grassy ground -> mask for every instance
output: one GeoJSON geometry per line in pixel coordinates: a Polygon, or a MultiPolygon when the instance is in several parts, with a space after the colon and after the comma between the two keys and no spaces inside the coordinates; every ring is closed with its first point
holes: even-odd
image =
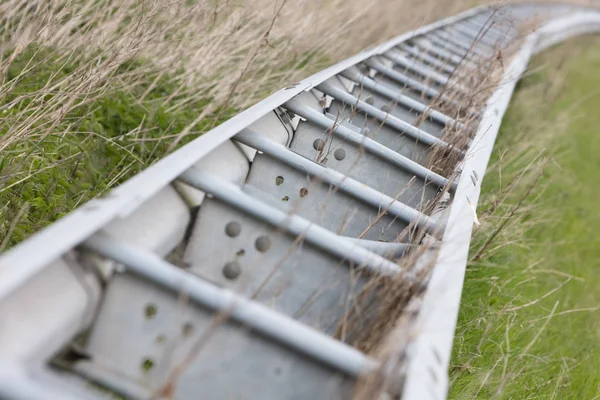
{"type": "Polygon", "coordinates": [[[8,0],[0,5],[0,253],[76,207],[110,189],[178,147],[276,90],[364,49],[400,33],[474,5],[475,0],[448,0],[446,8],[440,9],[435,0],[373,0],[368,8],[359,0],[307,0],[300,3],[283,0],[198,0],[166,2],[159,1],[61,0],[49,3],[8,0]]]}
{"type": "Polygon", "coordinates": [[[531,399],[600,399],[600,232],[600,187],[598,181],[600,163],[600,37],[586,37],[571,41],[544,53],[533,60],[529,75],[520,83],[503,123],[492,165],[486,176],[480,211],[484,223],[474,239],[463,295],[452,361],[450,399],[482,398],[531,399]],[[497,229],[508,218],[502,229],[497,229]]]}

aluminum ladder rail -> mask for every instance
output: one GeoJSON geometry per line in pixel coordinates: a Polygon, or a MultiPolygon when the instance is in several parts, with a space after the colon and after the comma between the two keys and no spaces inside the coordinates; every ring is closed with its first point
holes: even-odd
{"type": "Polygon", "coordinates": [[[279,91],[156,163],[102,198],[90,202],[0,256],[0,399],[200,398],[293,399],[350,399],[358,379],[378,370],[394,383],[387,394],[406,399],[440,399],[446,396],[448,366],[472,226],[480,188],[498,128],[515,85],[533,53],[574,35],[599,31],[600,13],[575,7],[522,4],[498,8],[480,7],[413,31],[357,55],[279,91]],[[405,261],[417,253],[415,264],[435,262],[431,275],[424,283],[414,320],[406,328],[418,332],[409,343],[396,346],[404,361],[400,369],[357,349],[341,327],[356,294],[377,279],[412,278],[405,261]],[[497,49],[512,45],[509,64],[483,110],[460,109],[460,96],[470,95],[469,71],[488,66],[497,49]],[[459,157],[451,173],[430,170],[427,158],[434,148],[459,157]],[[475,131],[465,150],[446,142],[448,130],[475,131]],[[534,16],[544,19],[540,28],[522,38],[518,23],[534,16]]]}

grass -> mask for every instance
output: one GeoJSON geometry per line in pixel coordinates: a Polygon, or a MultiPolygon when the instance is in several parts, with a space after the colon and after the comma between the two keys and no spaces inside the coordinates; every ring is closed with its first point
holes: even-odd
{"type": "MultiPolygon", "coordinates": [[[[3,115],[1,136],[6,137],[14,126],[29,125],[28,135],[6,145],[0,155],[0,173],[4,186],[0,190],[0,203],[2,207],[0,230],[3,234],[1,249],[11,246],[90,199],[117,185],[162,157],[170,150],[169,141],[163,139],[173,132],[179,132],[192,123],[205,107],[206,101],[194,101],[187,108],[168,110],[176,98],[165,102],[162,97],[175,91],[167,75],[155,82],[151,88],[148,81],[120,90],[98,95],[90,100],[78,99],[56,124],[48,129],[49,120],[42,119],[29,123],[40,114],[34,104],[40,100],[40,92],[46,92],[41,101],[51,103],[55,94],[46,88],[63,81],[80,69],[80,61],[60,61],[58,53],[52,49],[30,46],[15,58],[7,70],[7,80],[15,82],[0,103],[3,115]],[[138,101],[143,94],[144,100],[138,101]]],[[[211,118],[195,125],[195,132],[208,131],[211,118]]],[[[136,62],[120,64],[120,74],[137,67],[136,62]]],[[[184,144],[195,136],[189,134],[179,144],[184,144]]],[[[231,110],[222,114],[223,119],[233,114],[231,110]]]]}
{"type": "Polygon", "coordinates": [[[62,0],[53,3],[9,0],[0,7],[0,252],[9,248],[93,197],[101,195],[178,147],[276,90],[393,36],[474,5],[472,0],[453,0],[442,10],[432,1],[399,0],[374,0],[367,9],[360,1],[332,0],[308,0],[299,4],[282,0],[219,1],[199,0],[164,3],[160,1],[62,0]]]}
{"type": "Polygon", "coordinates": [[[570,41],[535,58],[530,66],[530,73],[520,83],[504,120],[490,168],[486,176],[479,211],[483,225],[474,238],[463,294],[451,365],[450,399],[491,398],[520,399],[600,399],[600,293],[597,289],[600,283],[600,225],[598,172],[600,168],[600,112],[600,37],[586,37],[570,41]],[[492,242],[482,248],[504,220],[511,217],[492,242]],[[519,208],[514,206],[524,199],[519,208]],[[527,197],[528,188],[534,188],[527,197]]]}

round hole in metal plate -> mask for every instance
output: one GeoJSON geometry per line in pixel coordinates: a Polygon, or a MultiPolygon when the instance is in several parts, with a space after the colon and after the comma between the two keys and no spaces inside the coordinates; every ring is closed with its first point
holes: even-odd
{"type": "Polygon", "coordinates": [[[239,222],[233,221],[227,224],[225,228],[225,232],[227,236],[232,237],[237,237],[241,232],[241,225],[239,222]]]}
{"type": "Polygon", "coordinates": [[[267,236],[261,236],[256,239],[255,244],[256,249],[261,252],[265,252],[269,249],[271,245],[271,241],[269,237],[267,236]]]}
{"type": "Polygon", "coordinates": [[[313,148],[316,150],[320,151],[324,148],[325,144],[325,141],[322,139],[316,139],[313,143],[313,148]]]}
{"type": "Polygon", "coordinates": [[[147,357],[142,360],[141,367],[142,371],[146,373],[150,372],[153,368],[155,364],[154,360],[148,357],[147,357]]]}
{"type": "Polygon", "coordinates": [[[299,192],[300,196],[300,197],[304,197],[308,195],[308,189],[304,188],[301,188],[299,192]]]}
{"type": "Polygon", "coordinates": [[[275,180],[276,187],[277,186],[279,186],[283,184],[284,182],[284,178],[281,176],[277,176],[275,180]]]}
{"type": "Polygon", "coordinates": [[[189,336],[193,333],[194,329],[194,327],[192,323],[188,321],[189,322],[184,323],[182,327],[182,332],[183,336],[189,336]]]}
{"type": "Polygon", "coordinates": [[[343,160],[345,158],[346,154],[345,150],[341,149],[336,149],[334,153],[334,157],[339,161],[343,160]]]}
{"type": "Polygon", "coordinates": [[[147,319],[153,319],[156,315],[158,310],[156,305],[151,303],[150,303],[146,305],[144,309],[144,314],[147,319]]]}
{"type": "Polygon", "coordinates": [[[241,273],[241,268],[238,262],[234,261],[225,264],[222,271],[223,275],[228,279],[233,280],[237,279],[241,273]]]}

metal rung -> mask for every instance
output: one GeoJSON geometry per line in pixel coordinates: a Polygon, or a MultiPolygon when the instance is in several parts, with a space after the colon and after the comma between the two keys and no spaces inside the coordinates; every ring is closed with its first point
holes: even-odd
{"type": "Polygon", "coordinates": [[[397,259],[403,256],[410,250],[420,246],[406,243],[394,243],[360,239],[346,239],[349,240],[353,240],[353,244],[354,243],[364,248],[390,259],[397,259]]]}
{"type": "Polygon", "coordinates": [[[466,60],[473,63],[481,62],[476,58],[477,55],[471,52],[463,51],[463,49],[460,49],[436,35],[427,35],[425,39],[429,40],[432,46],[443,50],[449,53],[462,60],[466,60]]]}
{"type": "Polygon", "coordinates": [[[470,24],[478,31],[483,28],[487,31],[492,33],[501,38],[508,37],[512,36],[512,27],[508,27],[499,25],[497,20],[490,19],[480,20],[474,18],[463,21],[469,25],[470,24]]]}
{"type": "Polygon", "coordinates": [[[425,37],[420,37],[422,38],[415,39],[414,42],[421,47],[426,51],[435,55],[443,59],[447,60],[456,65],[464,65],[468,67],[476,67],[476,64],[470,60],[463,58],[451,53],[440,47],[435,45],[425,37]]]}
{"type": "Polygon", "coordinates": [[[410,109],[422,114],[427,113],[430,118],[447,126],[455,125],[462,128],[462,124],[454,119],[436,110],[425,104],[406,96],[396,89],[389,86],[383,83],[379,83],[364,74],[361,73],[354,67],[342,72],[341,75],[376,93],[394,100],[410,109]]]}
{"type": "Polygon", "coordinates": [[[480,58],[481,59],[486,59],[489,55],[486,53],[482,53],[479,49],[475,47],[475,43],[471,41],[467,44],[463,43],[459,40],[450,36],[449,34],[441,32],[436,32],[431,35],[433,42],[438,44],[443,47],[449,51],[462,57],[468,57],[474,59],[480,58]]]}
{"type": "Polygon", "coordinates": [[[398,49],[407,53],[411,55],[416,59],[422,60],[428,63],[434,67],[438,68],[444,72],[449,74],[453,74],[457,72],[457,67],[448,64],[444,62],[440,59],[432,56],[423,51],[418,50],[415,46],[403,45],[398,46],[398,49]]]}
{"type": "Polygon", "coordinates": [[[365,64],[374,69],[385,76],[399,83],[408,87],[422,93],[431,98],[435,98],[440,96],[441,92],[436,89],[430,87],[417,80],[407,76],[384,65],[377,61],[370,59],[365,64]]]}
{"type": "Polygon", "coordinates": [[[385,76],[393,80],[427,96],[434,99],[438,99],[452,106],[457,107],[458,105],[454,99],[449,98],[446,94],[439,90],[430,87],[417,80],[407,76],[406,75],[391,68],[387,67],[380,63],[369,59],[366,64],[385,76]]]}
{"type": "Polygon", "coordinates": [[[499,35],[494,30],[489,29],[489,25],[481,26],[477,27],[472,26],[469,21],[465,21],[464,23],[460,24],[456,24],[451,27],[447,27],[456,32],[460,33],[465,36],[475,38],[479,38],[483,41],[488,41],[488,44],[491,45],[506,38],[507,34],[499,35]]]}
{"type": "Polygon", "coordinates": [[[348,93],[334,87],[326,82],[315,87],[319,90],[350,106],[354,107],[359,110],[393,128],[403,133],[419,142],[429,145],[435,145],[447,148],[448,144],[442,140],[404,121],[357,98],[348,93]]]}
{"type": "Polygon", "coordinates": [[[506,32],[502,32],[497,29],[492,23],[491,25],[489,20],[482,23],[477,22],[476,18],[467,18],[454,25],[468,26],[472,31],[482,32],[486,32],[496,37],[502,37],[506,36],[506,32]]]}
{"type": "Polygon", "coordinates": [[[332,169],[322,166],[295,153],[288,148],[248,129],[244,129],[233,138],[246,145],[250,146],[295,168],[316,177],[350,195],[374,207],[379,208],[407,223],[415,223],[418,227],[430,232],[436,230],[440,230],[435,221],[430,217],[376,190],[332,169]]]}
{"type": "Polygon", "coordinates": [[[510,32],[509,33],[510,29],[505,30],[501,30],[497,28],[493,25],[486,23],[481,25],[472,20],[465,20],[462,26],[468,27],[472,30],[477,32],[481,31],[486,33],[486,35],[490,35],[493,39],[504,41],[511,38],[513,36],[510,32]]]}
{"type": "Polygon", "coordinates": [[[178,179],[185,183],[206,192],[223,201],[259,219],[298,237],[302,237],[308,242],[344,260],[352,262],[361,267],[382,275],[393,275],[399,272],[400,268],[395,264],[380,256],[347,242],[334,233],[306,219],[294,214],[289,214],[277,208],[258,200],[243,191],[239,187],[201,171],[189,171],[183,173],[178,179]]]}
{"type": "Polygon", "coordinates": [[[457,47],[462,48],[465,52],[469,53],[470,52],[475,54],[482,58],[485,58],[489,56],[489,54],[493,53],[493,49],[481,42],[481,38],[474,38],[465,36],[459,33],[452,33],[445,30],[441,30],[436,33],[439,38],[450,43],[457,47]]]}
{"type": "Polygon", "coordinates": [[[360,351],[256,302],[244,298],[228,290],[222,289],[165,261],[153,253],[147,252],[98,233],[83,243],[82,248],[123,264],[131,272],[175,292],[188,295],[190,299],[201,305],[217,312],[224,312],[233,319],[297,351],[331,366],[353,377],[357,377],[376,368],[377,364],[360,351]]]}
{"type": "Polygon", "coordinates": [[[383,55],[393,61],[393,62],[424,76],[426,79],[430,78],[437,82],[439,85],[444,86],[450,84],[453,89],[468,93],[469,89],[457,82],[449,82],[449,77],[423,65],[417,61],[397,54],[391,54],[389,52],[383,55]]]}
{"type": "Polygon", "coordinates": [[[484,29],[479,31],[472,29],[468,26],[464,25],[455,25],[457,26],[448,27],[444,30],[451,33],[455,33],[463,37],[468,38],[472,40],[476,40],[476,42],[493,50],[501,43],[502,39],[491,35],[484,29]]]}
{"type": "Polygon", "coordinates": [[[383,54],[383,56],[389,59],[398,65],[409,70],[418,74],[426,78],[433,80],[441,86],[447,85],[448,81],[448,76],[441,73],[424,65],[418,61],[414,59],[410,59],[400,54],[394,54],[389,51],[383,54]]]}
{"type": "Polygon", "coordinates": [[[383,159],[400,168],[413,174],[426,182],[430,182],[441,188],[447,187],[449,183],[448,179],[443,177],[402,155],[363,135],[359,134],[344,126],[339,125],[335,126],[334,122],[320,112],[305,105],[294,98],[285,103],[284,107],[290,111],[320,126],[326,130],[330,130],[335,134],[348,141],[362,147],[367,151],[383,159]]]}

